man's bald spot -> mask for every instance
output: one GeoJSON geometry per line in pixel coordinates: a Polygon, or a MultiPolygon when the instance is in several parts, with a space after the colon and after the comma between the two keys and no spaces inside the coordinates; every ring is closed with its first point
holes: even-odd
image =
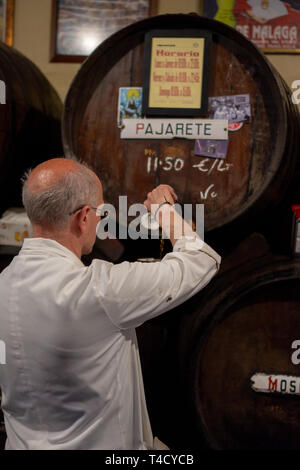
{"type": "Polygon", "coordinates": [[[59,180],[69,173],[77,170],[83,167],[87,170],[93,175],[98,186],[100,185],[102,191],[102,186],[98,177],[93,171],[77,162],[69,159],[63,158],[55,158],[50,160],[43,162],[33,169],[28,178],[27,185],[28,190],[32,194],[37,194],[40,192],[50,189],[56,185],[59,180]]]}

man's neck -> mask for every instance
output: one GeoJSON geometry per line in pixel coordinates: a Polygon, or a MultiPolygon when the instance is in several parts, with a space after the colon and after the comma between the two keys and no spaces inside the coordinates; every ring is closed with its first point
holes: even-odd
{"type": "Polygon", "coordinates": [[[59,243],[68,249],[76,255],[81,260],[82,252],[81,247],[79,242],[77,238],[73,234],[69,232],[54,231],[50,229],[43,228],[39,226],[33,226],[33,238],[44,238],[51,239],[59,243]]]}

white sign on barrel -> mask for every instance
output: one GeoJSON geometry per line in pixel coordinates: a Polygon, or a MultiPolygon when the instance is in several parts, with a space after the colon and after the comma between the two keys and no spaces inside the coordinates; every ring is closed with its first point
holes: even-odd
{"type": "Polygon", "coordinates": [[[288,395],[300,395],[300,376],[295,376],[276,374],[260,373],[256,373],[250,379],[251,383],[251,387],[255,392],[268,393],[274,393],[288,395]]]}
{"type": "Polygon", "coordinates": [[[207,139],[228,140],[228,120],[190,119],[123,119],[122,123],[121,134],[121,139],[165,139],[182,138],[195,140],[196,139],[207,139]]]}

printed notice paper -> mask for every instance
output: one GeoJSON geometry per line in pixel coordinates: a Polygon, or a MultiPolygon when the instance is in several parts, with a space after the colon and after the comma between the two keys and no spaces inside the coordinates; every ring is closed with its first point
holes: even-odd
{"type": "Polygon", "coordinates": [[[150,72],[149,93],[149,108],[177,108],[192,109],[201,107],[202,85],[202,79],[205,39],[197,37],[154,37],[152,40],[152,51],[150,72]]]}

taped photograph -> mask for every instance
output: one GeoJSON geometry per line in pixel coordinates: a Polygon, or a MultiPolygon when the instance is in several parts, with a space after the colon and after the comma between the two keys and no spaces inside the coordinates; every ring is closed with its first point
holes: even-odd
{"type": "Polygon", "coordinates": [[[123,119],[136,119],[142,117],[142,88],[138,87],[123,87],[119,89],[118,114],[118,126],[121,127],[123,119]]]}
{"type": "Polygon", "coordinates": [[[196,155],[215,158],[221,159],[225,159],[228,151],[229,140],[208,140],[203,139],[199,140],[195,140],[194,154],[196,155]]]}
{"type": "Polygon", "coordinates": [[[214,97],[209,97],[208,101],[209,105],[209,117],[213,119],[227,119],[229,123],[250,122],[251,118],[250,98],[250,94],[245,94],[241,95],[224,96],[214,97]]]}

